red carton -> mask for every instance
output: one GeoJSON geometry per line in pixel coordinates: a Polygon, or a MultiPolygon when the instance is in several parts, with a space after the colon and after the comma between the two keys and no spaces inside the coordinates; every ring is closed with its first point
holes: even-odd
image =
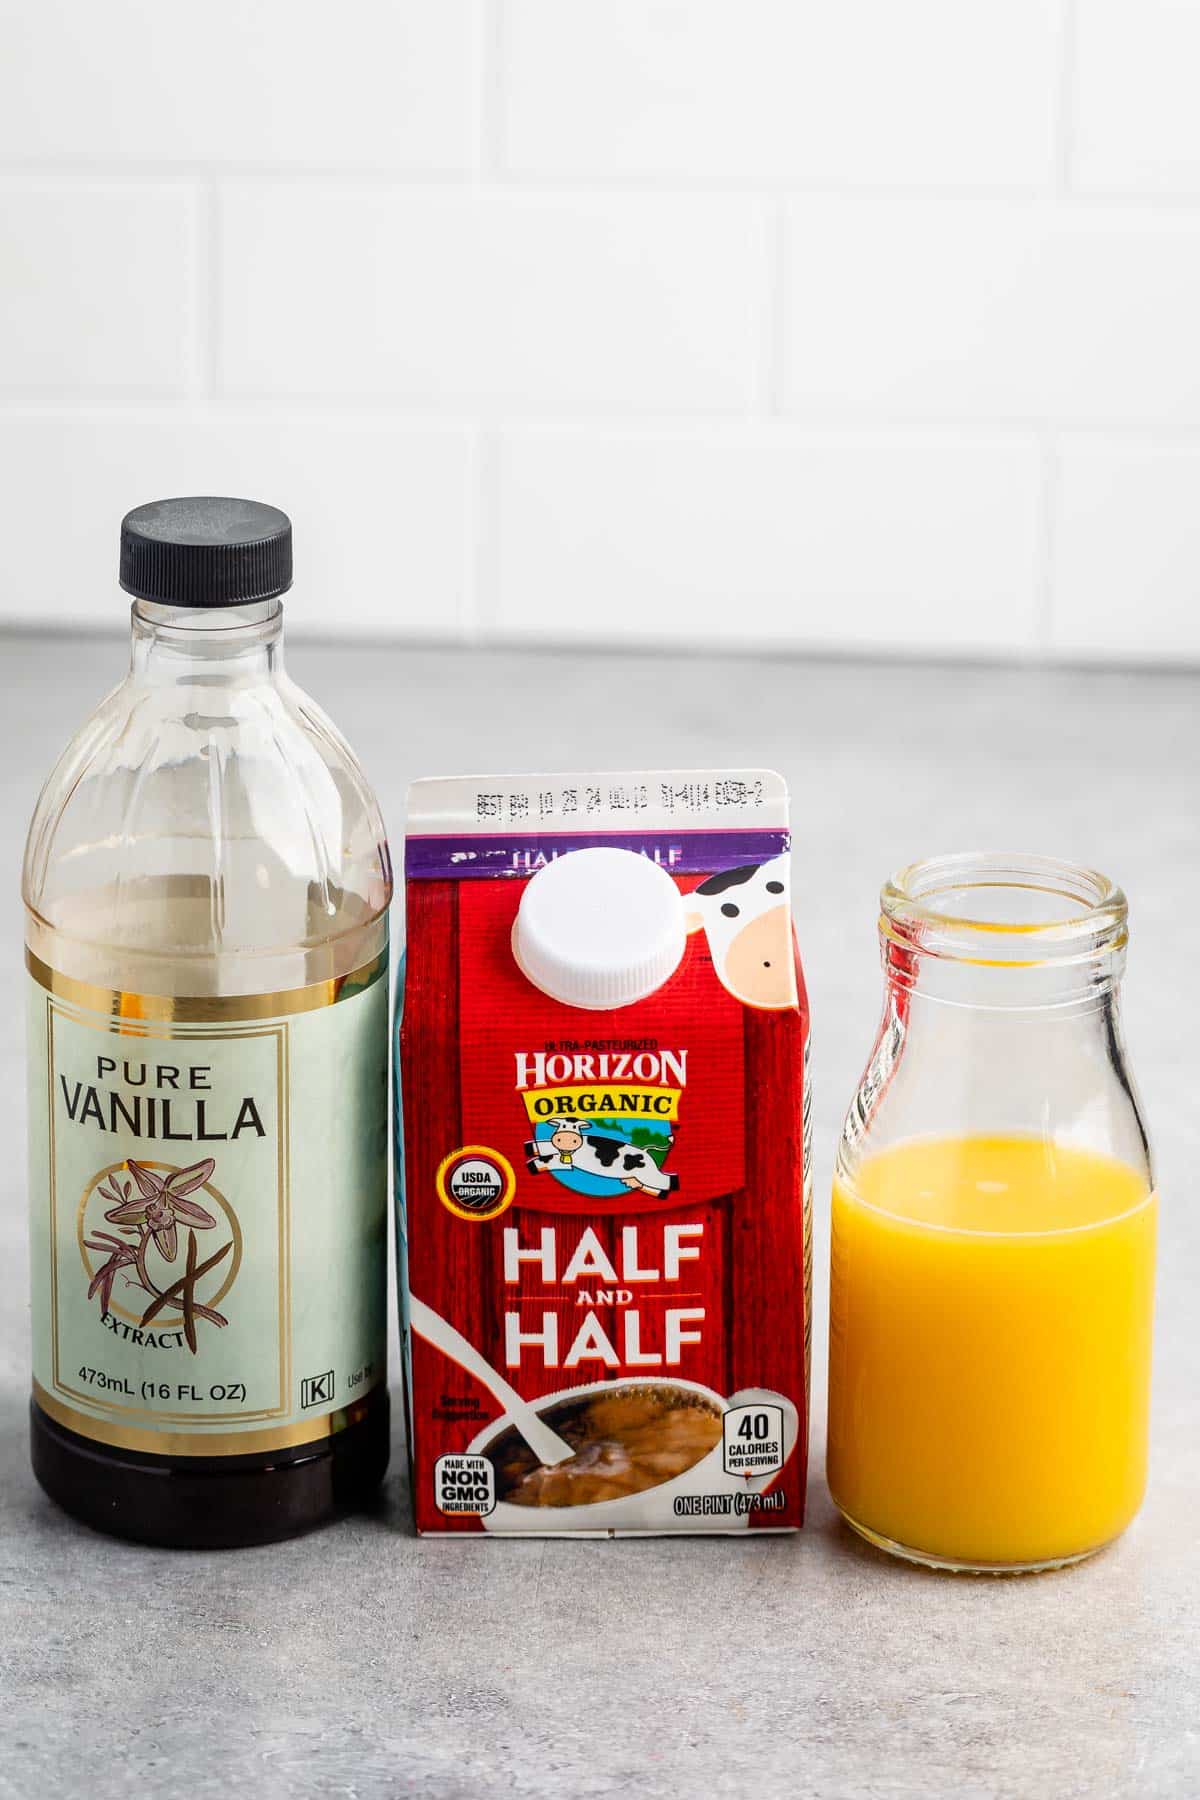
{"type": "Polygon", "coordinates": [[[398,1027],[397,1186],[402,1318],[413,1503],[420,1533],[611,1535],[795,1530],[803,1522],[808,1421],[810,1155],[808,1006],[790,916],[787,793],[779,775],[751,770],[449,779],[418,782],[410,792],[406,856],[408,940],[398,1027]]]}

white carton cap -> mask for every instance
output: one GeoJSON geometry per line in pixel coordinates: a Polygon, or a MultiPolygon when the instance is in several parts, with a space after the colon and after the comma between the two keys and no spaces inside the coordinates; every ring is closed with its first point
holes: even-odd
{"type": "Polygon", "coordinates": [[[513,933],[513,953],[524,974],[535,986],[559,1001],[581,1008],[606,1009],[627,1005],[651,994],[668,980],[682,960],[687,937],[683,899],[670,876],[649,858],[618,848],[592,847],[566,853],[537,872],[525,885],[513,933]]]}

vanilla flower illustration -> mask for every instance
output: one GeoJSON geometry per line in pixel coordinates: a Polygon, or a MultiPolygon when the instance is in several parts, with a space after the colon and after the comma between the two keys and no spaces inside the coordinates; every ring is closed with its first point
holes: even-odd
{"type": "Polygon", "coordinates": [[[166,1261],[175,1261],[178,1249],[178,1223],[193,1230],[214,1227],[216,1219],[196,1202],[185,1197],[210,1179],[215,1167],[214,1159],[208,1159],[162,1176],[131,1159],[125,1163],[139,1190],[139,1198],[131,1199],[129,1184],[113,1184],[113,1190],[101,1188],[102,1196],[120,1202],[105,1213],[106,1220],[122,1226],[135,1225],[143,1226],[166,1261]]]}

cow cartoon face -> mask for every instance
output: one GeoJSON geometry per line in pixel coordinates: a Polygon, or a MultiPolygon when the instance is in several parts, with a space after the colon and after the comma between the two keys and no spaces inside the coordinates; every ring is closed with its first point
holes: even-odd
{"type": "Polygon", "coordinates": [[[584,1140],[581,1132],[572,1126],[562,1124],[554,1131],[549,1141],[566,1161],[570,1161],[574,1153],[580,1149],[584,1140]]]}
{"type": "Polygon", "coordinates": [[[719,981],[743,1004],[765,1011],[797,1006],[788,887],[788,856],[783,855],[766,863],[717,872],[686,897],[688,932],[703,930],[719,981]]]}

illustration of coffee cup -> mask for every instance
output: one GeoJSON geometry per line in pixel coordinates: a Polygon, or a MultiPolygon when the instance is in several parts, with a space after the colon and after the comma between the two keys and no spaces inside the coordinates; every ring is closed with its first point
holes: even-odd
{"type": "Polygon", "coordinates": [[[746,1528],[755,1509],[770,1523],[769,1488],[777,1482],[798,1441],[799,1415],[791,1399],[766,1389],[745,1389],[727,1398],[700,1384],[672,1378],[612,1380],[562,1391],[528,1403],[574,1450],[569,1462],[541,1465],[507,1413],[491,1423],[472,1441],[468,1453],[488,1458],[495,1475],[495,1505],[481,1520],[491,1533],[601,1535],[676,1530],[689,1519],[693,1528],[722,1532],[746,1528]]]}

